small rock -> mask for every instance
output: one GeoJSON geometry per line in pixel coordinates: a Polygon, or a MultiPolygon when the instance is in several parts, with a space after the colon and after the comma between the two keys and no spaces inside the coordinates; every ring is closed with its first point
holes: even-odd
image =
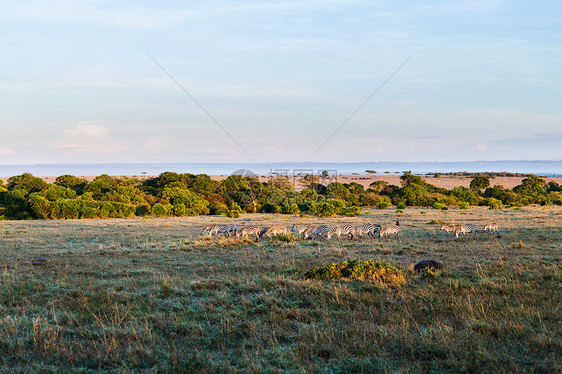
{"type": "Polygon", "coordinates": [[[432,260],[423,260],[414,266],[414,270],[416,273],[420,273],[425,269],[432,268],[436,270],[439,270],[443,268],[442,264],[436,261],[432,260]]]}
{"type": "Polygon", "coordinates": [[[38,258],[32,261],[32,265],[36,266],[41,265],[41,266],[46,265],[47,261],[45,258],[38,258]]]}

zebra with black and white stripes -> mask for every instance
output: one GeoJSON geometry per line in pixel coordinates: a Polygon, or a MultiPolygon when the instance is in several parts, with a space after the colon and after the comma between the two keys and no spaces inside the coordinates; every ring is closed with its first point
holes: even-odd
{"type": "Polygon", "coordinates": [[[219,225],[215,224],[208,224],[203,227],[201,231],[201,235],[204,235],[206,232],[209,237],[211,237],[214,231],[215,234],[217,232],[212,230],[217,226],[219,225]]]}
{"type": "Polygon", "coordinates": [[[303,232],[303,238],[305,239],[312,238],[316,239],[318,235],[326,235],[329,229],[329,227],[325,225],[313,225],[307,229],[303,232]]]}
{"type": "Polygon", "coordinates": [[[354,225],[348,225],[350,224],[346,225],[340,225],[331,227],[326,234],[327,239],[330,240],[333,235],[337,236],[338,240],[340,240],[342,234],[347,235],[349,235],[352,240],[355,237],[355,233],[356,229],[354,225]]]}
{"type": "Polygon", "coordinates": [[[371,224],[367,223],[362,225],[355,226],[355,231],[361,239],[363,238],[363,234],[372,235],[370,236],[375,236],[376,232],[381,230],[381,225],[375,224],[371,224]]]}
{"type": "Polygon", "coordinates": [[[379,238],[383,238],[384,236],[388,236],[392,234],[395,234],[396,239],[397,238],[399,237],[400,225],[398,220],[396,220],[396,224],[394,225],[388,225],[382,228],[379,232],[379,238]]]}
{"type": "Polygon", "coordinates": [[[292,229],[291,231],[298,236],[304,236],[305,231],[315,225],[310,224],[302,225],[293,224],[292,229]]]}
{"type": "Polygon", "coordinates": [[[458,239],[460,233],[461,234],[466,237],[466,233],[473,233],[476,237],[477,235],[477,229],[475,225],[473,224],[462,224],[457,226],[456,225],[454,232],[454,237],[458,239]]]}
{"type": "Polygon", "coordinates": [[[288,234],[288,230],[286,226],[273,226],[263,233],[261,235],[262,237],[265,236],[269,238],[271,238],[271,236],[278,235],[284,235],[288,234]]]}
{"type": "Polygon", "coordinates": [[[258,226],[256,225],[247,225],[249,226],[244,226],[236,230],[235,235],[236,238],[245,238],[243,237],[248,236],[252,235],[255,236],[256,240],[259,240],[259,236],[260,230],[258,226]]]}
{"type": "Polygon", "coordinates": [[[217,231],[217,235],[224,235],[229,237],[231,234],[235,234],[239,227],[237,224],[226,224],[222,225],[218,225],[217,231]]]}

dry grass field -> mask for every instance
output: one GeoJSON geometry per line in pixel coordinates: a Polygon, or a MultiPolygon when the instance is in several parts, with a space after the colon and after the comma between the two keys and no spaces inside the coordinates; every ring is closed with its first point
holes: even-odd
{"type": "Polygon", "coordinates": [[[110,371],[125,372],[320,372],[325,373],[370,372],[540,372],[562,372],[562,209],[558,207],[526,207],[519,210],[490,210],[481,208],[443,211],[408,207],[401,215],[392,210],[371,210],[356,218],[305,218],[267,214],[244,215],[235,221],[224,217],[149,219],[0,221],[0,368],[10,372],[110,371]],[[398,217],[402,230],[399,238],[330,241],[277,238],[261,241],[200,238],[199,231],[205,223],[232,222],[264,226],[299,223],[368,223],[393,224],[398,217]],[[383,280],[307,280],[303,276],[306,271],[329,263],[370,259],[394,263],[404,269],[403,282],[387,282],[383,280]],[[481,230],[486,223],[497,222],[500,234],[483,233],[456,239],[439,230],[440,223],[474,223],[481,230]],[[413,273],[413,264],[426,259],[438,260],[446,266],[443,272],[413,273]],[[33,263],[37,258],[45,258],[45,262],[33,263]]]}

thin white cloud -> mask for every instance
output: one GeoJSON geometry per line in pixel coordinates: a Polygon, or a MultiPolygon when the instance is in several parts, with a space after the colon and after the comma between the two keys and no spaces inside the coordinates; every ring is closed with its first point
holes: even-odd
{"type": "Polygon", "coordinates": [[[108,128],[104,126],[84,124],[81,124],[72,129],[63,130],[62,137],[81,139],[102,139],[104,140],[110,138],[110,132],[108,128]]]}
{"type": "Polygon", "coordinates": [[[111,132],[106,126],[87,124],[81,124],[63,131],[50,143],[55,148],[70,151],[73,153],[85,155],[90,154],[109,154],[127,151],[128,147],[127,142],[112,137],[111,132]]]}
{"type": "Polygon", "coordinates": [[[13,149],[7,148],[0,148],[0,155],[12,155],[16,153],[17,152],[13,149]]]}

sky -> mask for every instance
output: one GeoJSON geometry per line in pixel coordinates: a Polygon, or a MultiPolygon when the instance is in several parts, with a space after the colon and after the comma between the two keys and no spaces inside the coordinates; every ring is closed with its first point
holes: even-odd
{"type": "Polygon", "coordinates": [[[0,47],[3,53],[0,74],[0,165],[53,163],[244,162],[305,162],[531,160],[562,160],[562,1],[449,0],[445,1],[365,1],[361,0],[243,1],[72,1],[32,0],[19,2],[0,0],[0,47]]]}

